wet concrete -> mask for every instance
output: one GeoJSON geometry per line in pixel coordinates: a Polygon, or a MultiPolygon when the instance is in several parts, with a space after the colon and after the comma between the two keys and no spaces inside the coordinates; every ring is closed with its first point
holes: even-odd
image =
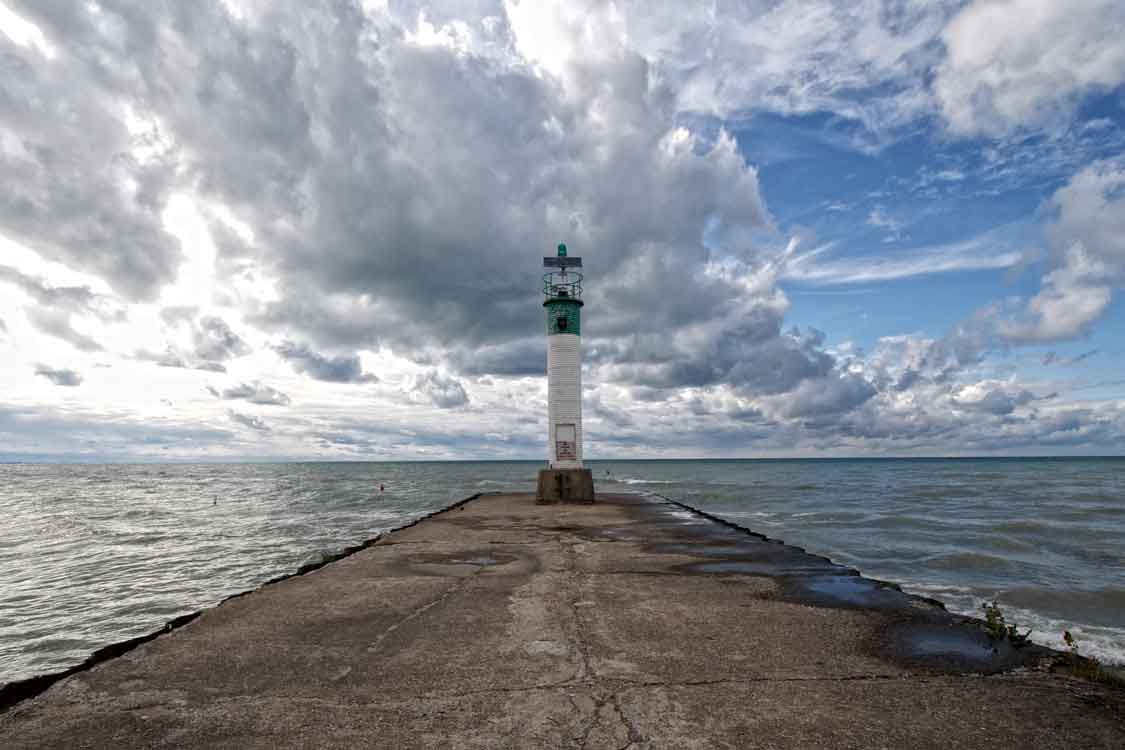
{"type": "MultiPolygon", "coordinates": [[[[522,495],[482,497],[360,548],[325,566],[226,602],[147,642],[135,642],[0,713],[0,748],[104,747],[261,748],[294,747],[492,748],[928,747],[1125,747],[1125,697],[1119,689],[1071,678],[1053,669],[1065,657],[1040,647],[1017,648],[990,640],[980,624],[815,555],[657,500],[603,495],[594,506],[543,506],[522,495]]],[[[31,695],[47,685],[41,682],[6,696],[31,695]]]]}

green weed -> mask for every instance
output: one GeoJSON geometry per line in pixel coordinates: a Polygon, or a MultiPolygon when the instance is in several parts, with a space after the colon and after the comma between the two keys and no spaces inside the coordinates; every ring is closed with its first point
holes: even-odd
{"type": "Polygon", "coordinates": [[[1022,646],[1028,643],[1032,630],[1028,629],[1025,633],[1020,633],[1015,624],[1008,624],[1002,611],[996,601],[982,603],[982,608],[985,613],[985,627],[991,639],[995,641],[1008,640],[1014,646],[1022,646]]]}

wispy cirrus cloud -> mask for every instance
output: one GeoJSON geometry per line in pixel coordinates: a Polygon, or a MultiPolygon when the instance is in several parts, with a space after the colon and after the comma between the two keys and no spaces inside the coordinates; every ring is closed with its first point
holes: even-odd
{"type": "Polygon", "coordinates": [[[993,230],[969,240],[884,254],[856,255],[833,254],[841,246],[837,243],[828,243],[806,253],[793,255],[786,263],[781,278],[788,281],[825,286],[883,282],[936,274],[972,271],[1004,269],[1016,266],[1024,260],[1025,253],[1011,245],[1002,232],[993,230]]]}

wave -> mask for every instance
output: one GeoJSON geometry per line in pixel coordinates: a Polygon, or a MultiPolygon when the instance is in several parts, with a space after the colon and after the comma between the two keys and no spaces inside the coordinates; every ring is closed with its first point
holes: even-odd
{"type": "Polygon", "coordinates": [[[923,560],[924,564],[929,567],[943,570],[976,572],[980,571],[993,573],[1002,572],[1010,572],[1022,566],[1018,561],[981,552],[956,552],[933,555],[923,560]]]}
{"type": "Polygon", "coordinates": [[[982,589],[964,586],[938,583],[918,583],[900,579],[903,589],[909,593],[934,598],[944,603],[949,611],[978,618],[982,617],[981,605],[987,601],[996,601],[1009,624],[1015,624],[1021,632],[1031,630],[1030,639],[1035,643],[1060,650],[1068,650],[1062,634],[1068,630],[1077,641],[1079,653],[1107,664],[1125,665],[1125,627],[1091,622],[1090,612],[1070,609],[1075,595],[1086,604],[1097,603],[1097,598],[1107,593],[1118,605],[1125,592],[1120,590],[1085,592],[1073,592],[1039,589],[1030,597],[1018,590],[985,593],[982,589]],[[1073,613],[1069,616],[1054,615],[1060,608],[1073,613]]]}
{"type": "Polygon", "coordinates": [[[658,480],[623,477],[619,478],[610,476],[597,481],[613,482],[631,485],[636,485],[640,484],[651,485],[679,484],[676,480],[658,480]]]}

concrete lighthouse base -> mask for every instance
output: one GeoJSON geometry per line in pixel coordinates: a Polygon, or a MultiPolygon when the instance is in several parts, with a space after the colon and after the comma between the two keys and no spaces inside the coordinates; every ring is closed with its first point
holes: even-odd
{"type": "Polygon", "coordinates": [[[541,504],[560,503],[594,503],[595,496],[591,469],[544,469],[539,471],[536,502],[541,504]]]}

